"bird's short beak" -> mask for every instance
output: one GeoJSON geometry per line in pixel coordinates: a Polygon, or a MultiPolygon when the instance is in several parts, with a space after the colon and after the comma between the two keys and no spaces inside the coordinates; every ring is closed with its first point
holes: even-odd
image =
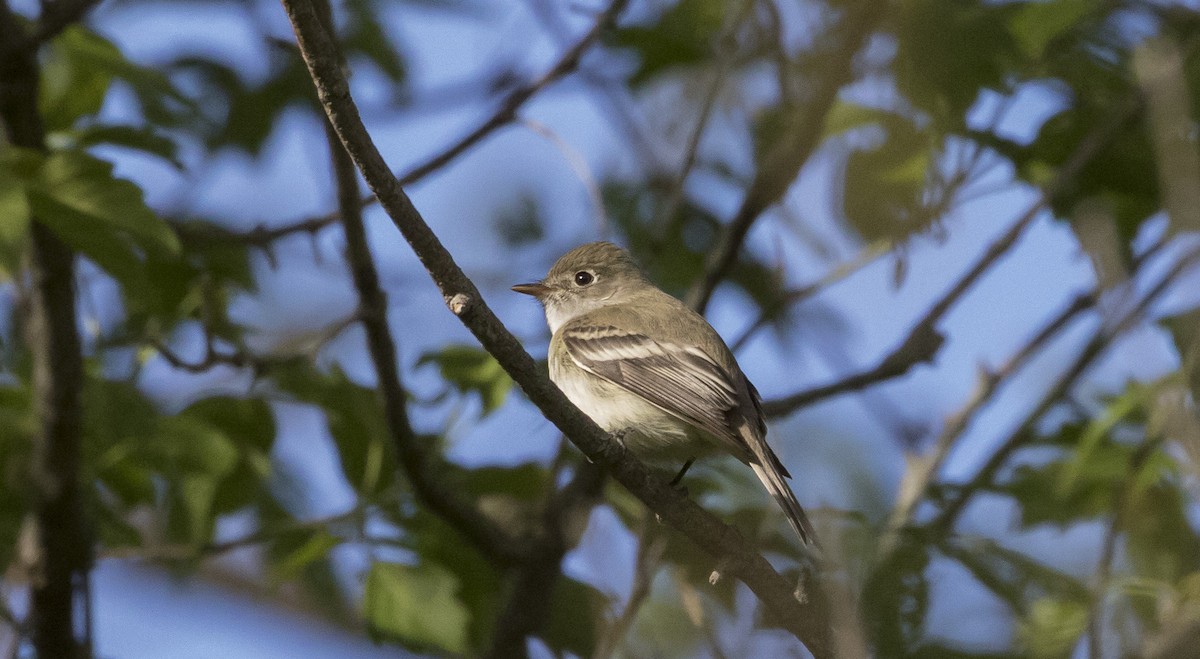
{"type": "Polygon", "coordinates": [[[539,282],[520,284],[510,287],[512,291],[532,296],[539,299],[549,293],[550,288],[539,282]]]}

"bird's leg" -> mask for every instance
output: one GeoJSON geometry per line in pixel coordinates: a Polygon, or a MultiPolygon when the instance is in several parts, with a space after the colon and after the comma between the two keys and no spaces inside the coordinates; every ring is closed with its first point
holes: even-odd
{"type": "Polygon", "coordinates": [[[635,429],[632,427],[624,427],[610,433],[613,440],[621,446],[623,450],[628,450],[624,439],[635,429]]]}
{"type": "Polygon", "coordinates": [[[687,460],[679,471],[669,483],[670,487],[680,490],[686,497],[687,494],[687,487],[679,485],[683,478],[696,459],[694,457],[687,460]]]}

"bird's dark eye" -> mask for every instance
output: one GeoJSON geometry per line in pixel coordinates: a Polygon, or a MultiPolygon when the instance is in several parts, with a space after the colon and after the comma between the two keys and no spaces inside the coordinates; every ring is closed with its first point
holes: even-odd
{"type": "Polygon", "coordinates": [[[584,271],[580,271],[574,274],[574,281],[577,286],[586,286],[594,281],[594,277],[590,272],[584,271]]]}

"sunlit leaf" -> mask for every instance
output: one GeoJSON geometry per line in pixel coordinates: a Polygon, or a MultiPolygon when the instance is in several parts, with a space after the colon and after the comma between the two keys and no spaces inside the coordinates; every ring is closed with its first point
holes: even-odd
{"type": "Polygon", "coordinates": [[[1009,18],[1009,25],[1014,38],[1027,58],[1036,59],[1043,57],[1048,46],[1061,34],[1074,26],[1091,11],[1096,10],[1096,4],[1088,0],[1058,0],[1051,2],[1023,2],[1009,18]]]}
{"type": "Polygon", "coordinates": [[[487,414],[499,408],[504,402],[513,385],[511,378],[491,355],[481,349],[467,346],[450,346],[433,353],[427,353],[418,360],[417,366],[431,363],[437,365],[443,377],[459,391],[465,393],[478,393],[483,403],[483,412],[487,414]]]}
{"type": "Polygon", "coordinates": [[[1043,598],[1034,602],[1027,617],[1020,622],[1018,635],[1032,656],[1039,658],[1063,657],[1068,655],[1070,650],[1078,641],[1086,625],[1088,617],[1088,605],[1084,602],[1043,598]]]}

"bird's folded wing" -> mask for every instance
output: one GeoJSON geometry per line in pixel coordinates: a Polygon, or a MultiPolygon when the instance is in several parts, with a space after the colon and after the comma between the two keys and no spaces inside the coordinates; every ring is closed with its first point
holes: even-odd
{"type": "Polygon", "coordinates": [[[667,412],[728,443],[731,452],[743,459],[751,458],[751,454],[735,426],[739,419],[731,418],[739,409],[739,394],[727,372],[703,352],[698,349],[655,340],[644,335],[610,326],[588,325],[564,328],[562,339],[573,361],[582,368],[638,395],[667,412]]]}

